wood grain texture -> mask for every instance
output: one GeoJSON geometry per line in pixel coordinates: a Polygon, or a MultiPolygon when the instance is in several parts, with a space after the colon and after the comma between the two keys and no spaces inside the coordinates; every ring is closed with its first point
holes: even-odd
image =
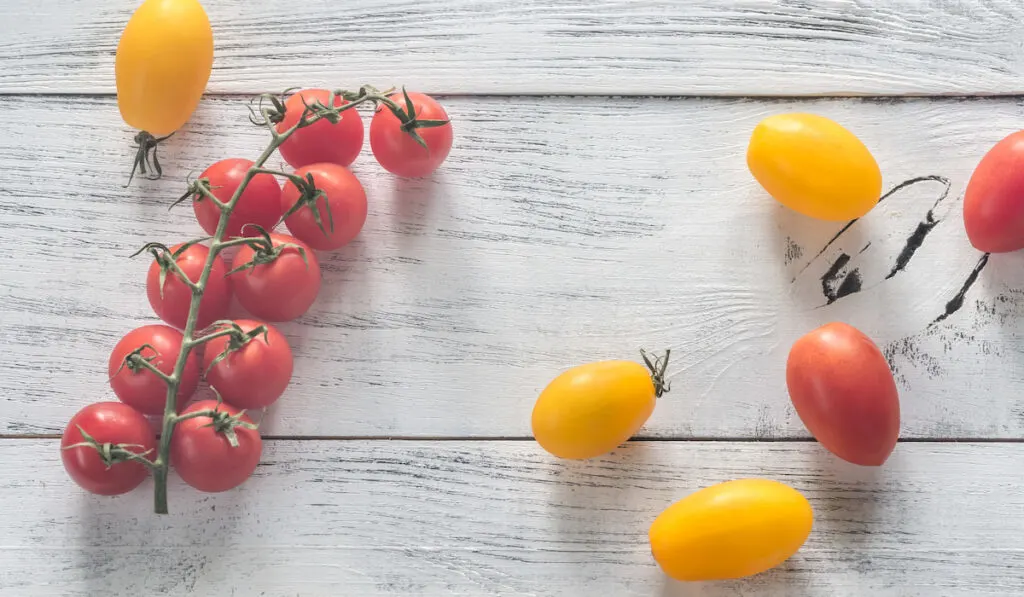
{"type": "MultiPolygon", "coordinates": [[[[449,0],[427,3],[408,0],[312,0],[299,4],[283,0],[219,0],[205,2],[215,33],[215,62],[210,92],[276,91],[296,85],[356,86],[367,83],[383,86],[403,84],[423,91],[460,94],[503,94],[534,93],[750,95],[858,94],[1021,94],[1024,69],[1024,6],[1016,0],[748,0],[725,2],[714,0],[529,0],[512,3],[501,0],[449,0]]],[[[139,0],[17,0],[6,2],[0,49],[0,93],[114,92],[113,55],[121,31],[139,0]]]]}
{"type": "MultiPolygon", "coordinates": [[[[321,256],[326,284],[308,316],[282,326],[297,356],[293,386],[267,416],[266,434],[329,436],[527,436],[534,397],[560,370],[594,359],[638,358],[638,349],[673,349],[671,390],[642,433],[649,437],[805,437],[784,388],[784,363],[791,341],[822,323],[843,319],[870,334],[885,349],[901,387],[904,437],[1020,438],[1024,432],[1022,358],[1024,255],[995,255],[950,315],[946,315],[979,259],[962,230],[960,195],[977,160],[990,145],[1020,124],[1024,109],[1017,99],[878,101],[857,100],[783,101],[576,98],[451,99],[448,103],[458,143],[443,169],[429,181],[400,181],[381,171],[367,149],[353,167],[370,196],[370,215],[360,239],[345,249],[321,256]],[[883,166],[886,189],[915,175],[948,176],[951,190],[935,180],[917,183],[892,195],[824,250],[841,225],[810,221],[779,206],[751,179],[743,157],[749,133],[760,117],[797,108],[835,117],[862,137],[883,166]],[[929,212],[936,223],[900,271],[890,274],[929,212]],[[854,276],[862,290],[829,303],[828,287],[854,276]],[[846,254],[843,272],[830,272],[846,254]]],[[[147,240],[174,242],[202,235],[188,206],[166,211],[185,181],[218,158],[256,155],[264,145],[264,132],[248,123],[242,99],[205,101],[192,125],[164,148],[165,179],[124,187],[132,134],[121,125],[112,99],[7,98],[10,134],[0,138],[0,242],[4,248],[0,269],[0,432],[11,434],[59,432],[73,413],[89,402],[111,398],[104,369],[110,348],[130,329],[153,320],[143,287],[147,260],[126,258],[147,240]]]]}
{"type": "Polygon", "coordinates": [[[607,458],[585,464],[555,462],[530,442],[356,442],[270,441],[257,475],[236,491],[202,496],[173,479],[170,516],[158,517],[150,512],[150,484],[120,498],[98,498],[69,487],[52,441],[1,440],[0,502],[19,505],[18,515],[0,516],[0,594],[24,597],[62,597],[76,595],[226,595],[274,597],[356,595],[422,595],[681,597],[685,596],[832,597],[933,597],[1016,595],[1024,582],[1024,486],[1019,475],[1024,459],[1018,445],[902,444],[884,469],[869,470],[838,462],[813,443],[666,442],[634,444],[607,458]],[[666,580],[652,560],[647,540],[649,524],[665,507],[700,488],[720,481],[751,476],[774,478],[801,490],[815,509],[814,529],[803,549],[780,569],[744,581],[685,585],[666,580]]]}

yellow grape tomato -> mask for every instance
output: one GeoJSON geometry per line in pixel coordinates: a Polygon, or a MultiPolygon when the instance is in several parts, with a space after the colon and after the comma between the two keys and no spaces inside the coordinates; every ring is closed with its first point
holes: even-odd
{"type": "Polygon", "coordinates": [[[211,73],[213,58],[213,34],[207,15],[201,4],[195,0],[146,0],[133,14],[123,32],[116,51],[115,66],[118,106],[124,121],[132,127],[159,136],[170,134],[186,123],[198,105],[211,73]]]}
{"type": "Polygon", "coordinates": [[[810,217],[832,221],[844,221],[862,217],[876,205],[881,195],[882,179],[878,164],[869,150],[854,134],[833,120],[818,115],[805,113],[786,113],[766,117],[754,128],[747,151],[747,164],[753,176],[770,195],[787,207],[810,217]]]}
{"type": "Polygon", "coordinates": [[[532,428],[535,439],[548,452],[560,458],[583,459],[599,456],[610,452],[637,432],[651,415],[655,407],[657,390],[650,371],[644,366],[635,362],[614,360],[597,362],[578,366],[566,371],[551,381],[538,397],[532,413],[532,428]]]}
{"type": "Polygon", "coordinates": [[[701,581],[735,579],[758,574],[779,565],[796,553],[809,536],[813,521],[812,507],[801,494],[787,485],[767,479],[739,479],[704,488],[673,504],[659,515],[650,527],[649,538],[653,556],[660,567],[668,576],[680,581],[701,581]]]}

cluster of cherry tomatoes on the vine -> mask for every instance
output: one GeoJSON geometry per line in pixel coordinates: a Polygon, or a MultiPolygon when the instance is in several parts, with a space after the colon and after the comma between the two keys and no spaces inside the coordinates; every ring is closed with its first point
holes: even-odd
{"type": "MultiPolygon", "coordinates": [[[[263,444],[256,425],[245,411],[264,409],[279,399],[289,384],[293,372],[292,352],[285,337],[271,324],[300,318],[313,305],[321,286],[321,272],[315,251],[336,250],[355,239],[367,218],[367,197],[362,185],[349,168],[364,144],[364,124],[356,108],[296,128],[278,147],[280,155],[295,171],[252,170],[254,162],[239,158],[224,159],[207,168],[182,199],[191,199],[198,223],[223,248],[238,247],[230,266],[218,250],[205,281],[201,280],[212,248],[197,240],[168,247],[154,242],[142,249],[154,256],[146,281],[148,300],[163,324],[144,325],[126,334],[112,350],[107,367],[111,386],[119,401],[100,402],[85,407],[72,418],[62,438],[62,461],[73,480],[90,492],[109,496],[128,492],[142,483],[159,455],[154,427],[146,417],[165,417],[169,384],[180,355],[188,355],[179,375],[168,456],[171,464],[185,482],[200,491],[215,492],[234,488],[250,476],[259,462],[263,444]],[[203,375],[219,398],[189,404],[203,375]],[[232,296],[254,319],[228,319],[232,296]],[[187,327],[196,287],[202,288],[192,330],[187,327]],[[222,216],[229,217],[221,239],[215,235],[222,216]],[[244,186],[229,214],[221,209],[244,186]],[[290,234],[272,232],[281,223],[290,234]]],[[[444,109],[429,95],[401,92],[390,97],[406,116],[379,105],[370,124],[370,145],[375,158],[387,171],[406,178],[430,175],[446,158],[452,146],[452,128],[444,109]]],[[[270,122],[280,136],[311,114],[310,106],[344,105],[346,100],[330,91],[307,89],[275,101],[270,122]]]]}

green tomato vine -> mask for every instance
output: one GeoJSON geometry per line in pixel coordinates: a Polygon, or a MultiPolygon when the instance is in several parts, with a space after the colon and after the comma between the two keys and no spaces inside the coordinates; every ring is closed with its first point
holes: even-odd
{"type": "MultiPolygon", "coordinates": [[[[213,237],[191,241],[187,245],[209,240],[209,251],[198,281],[190,280],[175,263],[175,257],[166,246],[155,243],[148,244],[139,252],[150,251],[162,266],[161,289],[165,275],[176,275],[191,291],[191,299],[180,351],[171,374],[163,373],[137,350],[126,356],[124,365],[136,370],[142,368],[149,370],[166,384],[167,392],[158,446],[152,459],[131,452],[128,445],[99,444],[82,430],[85,442],[74,447],[86,445],[95,449],[111,464],[128,459],[143,463],[152,470],[155,482],[154,509],[159,515],[168,513],[167,485],[171,441],[176,425],[189,418],[209,417],[218,432],[233,440],[236,426],[253,426],[242,420],[242,415],[232,417],[216,410],[205,410],[179,415],[176,410],[177,394],[189,355],[193,349],[215,338],[231,335],[230,347],[237,350],[254,336],[244,333],[230,322],[217,322],[202,330],[196,330],[200,303],[218,255],[225,249],[242,244],[248,244],[258,251],[266,248],[267,237],[224,239],[230,216],[251,180],[259,173],[268,173],[283,176],[299,188],[302,196],[293,209],[307,205],[314,209],[324,194],[315,187],[312,180],[263,168],[267,160],[296,130],[309,126],[322,119],[337,124],[343,112],[365,104],[389,109],[403,124],[402,129],[419,143],[423,143],[416,129],[440,126],[448,121],[417,120],[407,93],[404,108],[389,97],[394,90],[382,92],[370,86],[363,86],[357,91],[333,91],[326,105],[319,102],[305,105],[297,123],[289,129],[278,131],[276,125],[283,121],[285,113],[284,95],[262,94],[255,105],[250,104],[250,121],[255,125],[268,128],[271,138],[269,144],[251,166],[230,199],[224,203],[213,195],[208,180],[200,179],[192,182],[183,198],[196,197],[213,202],[221,212],[213,237]],[[345,104],[334,106],[336,98],[345,99],[345,104]]],[[[264,258],[271,259],[277,255],[267,254],[264,258]]]]}

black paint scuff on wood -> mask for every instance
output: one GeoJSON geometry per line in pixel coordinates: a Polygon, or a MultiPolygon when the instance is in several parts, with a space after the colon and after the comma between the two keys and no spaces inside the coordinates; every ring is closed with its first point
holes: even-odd
{"type": "Polygon", "coordinates": [[[799,259],[803,256],[803,248],[791,238],[787,237],[786,242],[786,249],[784,257],[786,265],[787,265],[799,259]]]}
{"type": "Polygon", "coordinates": [[[944,320],[960,309],[963,305],[966,294],[975,283],[988,262],[990,254],[986,252],[978,262],[956,295],[946,304],[944,312],[935,319],[930,325],[934,325],[944,320]]]}
{"type": "MultiPolygon", "coordinates": [[[[909,179],[898,184],[880,198],[878,204],[901,190],[922,182],[938,182],[944,185],[944,189],[915,230],[907,239],[896,259],[891,271],[883,279],[888,280],[904,270],[917,250],[922,246],[927,236],[942,220],[935,215],[936,209],[948,198],[951,186],[949,179],[938,175],[929,175],[909,179]]],[[[828,305],[841,298],[861,291],[864,286],[860,271],[856,267],[847,272],[846,268],[852,257],[843,251],[821,278],[822,291],[828,305]]],[[[819,257],[859,220],[855,219],[849,222],[834,236],[826,244],[804,268],[805,269],[819,257]]],[[[869,241],[859,252],[863,253],[870,245],[869,241]]]]}
{"type": "Polygon", "coordinates": [[[885,279],[890,279],[904,270],[917,249],[921,247],[926,237],[941,220],[935,218],[935,209],[948,197],[951,186],[949,179],[935,175],[922,177],[906,181],[892,190],[889,195],[901,188],[917,182],[928,181],[941,182],[945,187],[943,192],[933,205],[924,218],[918,225],[914,232],[907,240],[892,269],[885,279]]]}
{"type": "Polygon", "coordinates": [[[850,256],[843,252],[821,279],[823,293],[827,300],[827,304],[831,304],[840,298],[858,292],[862,289],[862,280],[858,269],[854,269],[840,278],[843,269],[850,260],[850,256]]]}

